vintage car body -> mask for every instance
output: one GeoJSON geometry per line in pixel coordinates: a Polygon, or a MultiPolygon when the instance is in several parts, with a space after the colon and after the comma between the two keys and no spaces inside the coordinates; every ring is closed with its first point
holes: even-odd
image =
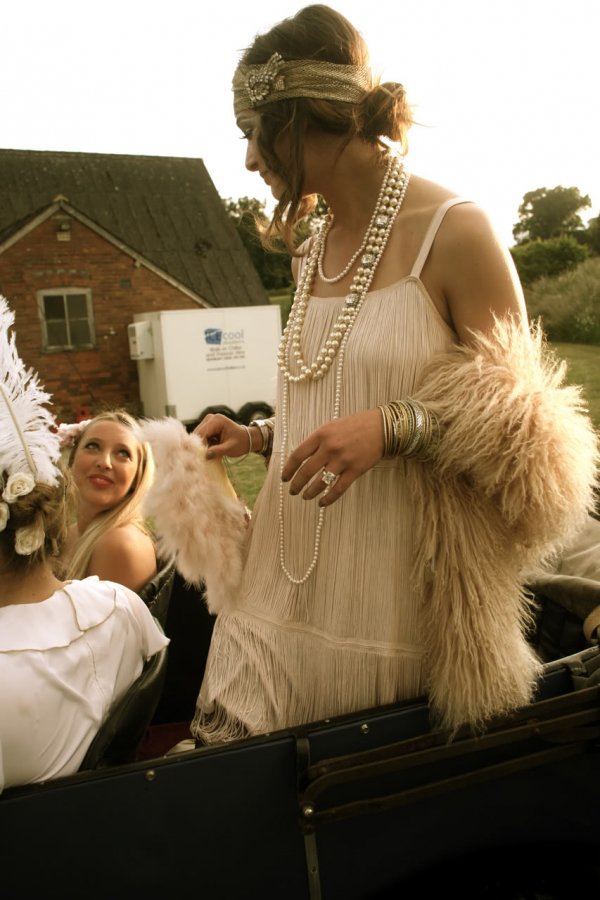
{"type": "Polygon", "coordinates": [[[358,900],[431,896],[551,898],[600,895],[600,650],[595,646],[546,666],[535,703],[494,724],[483,734],[459,733],[451,743],[443,732],[431,730],[427,703],[421,699],[217,747],[183,752],[149,761],[86,772],[42,784],[6,790],[0,799],[1,896],[17,900],[55,894],[63,898],[164,898],[188,894],[212,900],[358,900]]]}

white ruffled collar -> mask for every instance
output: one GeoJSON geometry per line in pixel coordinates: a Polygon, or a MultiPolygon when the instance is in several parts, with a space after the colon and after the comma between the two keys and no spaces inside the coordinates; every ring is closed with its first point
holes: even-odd
{"type": "Polygon", "coordinates": [[[38,603],[12,605],[0,608],[0,652],[6,653],[29,650],[44,651],[68,646],[81,637],[83,633],[101,624],[113,614],[117,603],[117,586],[111,582],[100,581],[97,576],[90,576],[80,581],[68,582],[47,599],[38,603]]]}

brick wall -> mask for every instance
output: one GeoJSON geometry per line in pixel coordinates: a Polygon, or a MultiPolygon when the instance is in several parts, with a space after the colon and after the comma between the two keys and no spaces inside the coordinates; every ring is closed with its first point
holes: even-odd
{"type": "Polygon", "coordinates": [[[54,398],[54,411],[60,421],[71,421],[107,407],[125,406],[135,413],[141,412],[136,363],[129,358],[127,327],[137,313],[161,310],[197,308],[197,304],[157,275],[139,265],[130,257],[85,225],[67,216],[61,211],[38,226],[0,255],[0,290],[15,313],[15,326],[18,350],[25,363],[39,372],[41,382],[54,398]],[[92,350],[45,352],[37,303],[37,291],[45,289],[74,287],[91,290],[96,336],[96,348],[92,350]],[[57,240],[58,225],[66,220],[70,223],[69,240],[57,240]]]}

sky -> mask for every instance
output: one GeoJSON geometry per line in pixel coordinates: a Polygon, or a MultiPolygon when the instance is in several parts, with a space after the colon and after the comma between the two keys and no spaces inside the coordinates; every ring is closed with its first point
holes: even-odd
{"type": "MultiPolygon", "coordinates": [[[[502,239],[509,245],[524,193],[541,187],[574,186],[591,198],[592,206],[583,213],[584,221],[600,212],[600,78],[598,74],[600,0],[339,0],[329,4],[348,17],[361,32],[370,46],[372,66],[384,79],[403,82],[417,123],[410,131],[409,169],[476,201],[488,211],[502,239]]],[[[241,51],[261,32],[298,11],[304,3],[270,0],[205,3],[197,0],[108,0],[98,3],[1,0],[0,15],[2,42],[0,53],[0,148],[202,158],[222,198],[255,197],[270,204],[270,193],[259,177],[244,170],[244,149],[232,112],[231,78],[241,51]]]]}

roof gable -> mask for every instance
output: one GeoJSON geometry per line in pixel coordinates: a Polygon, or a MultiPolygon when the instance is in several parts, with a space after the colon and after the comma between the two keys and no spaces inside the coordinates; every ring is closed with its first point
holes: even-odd
{"type": "Polygon", "coordinates": [[[19,224],[6,235],[0,235],[0,255],[2,253],[60,210],[77,220],[103,238],[128,255],[140,265],[145,267],[202,306],[207,306],[205,300],[172,276],[152,263],[132,248],[128,247],[123,241],[112,235],[84,214],[74,208],[59,196],[58,201],[50,204],[46,209],[33,214],[27,219],[19,224]]]}
{"type": "Polygon", "coordinates": [[[55,202],[67,204],[153,266],[209,304],[216,306],[237,306],[263,304],[266,298],[261,282],[211,180],[201,159],[14,150],[0,150],[0,241],[6,241],[55,202]]]}

